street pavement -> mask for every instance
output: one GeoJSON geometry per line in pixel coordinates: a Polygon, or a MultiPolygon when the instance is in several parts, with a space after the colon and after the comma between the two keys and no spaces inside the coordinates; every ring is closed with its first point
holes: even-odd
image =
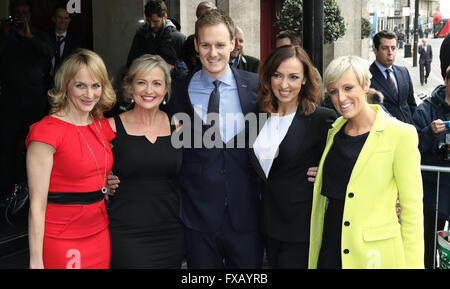
{"type": "MultiPolygon", "coordinates": [[[[419,54],[417,60],[417,66],[413,67],[413,57],[404,58],[405,53],[404,48],[398,49],[396,57],[394,64],[400,66],[405,66],[408,70],[411,77],[414,89],[414,92],[417,104],[419,105],[422,101],[418,96],[423,95],[431,96],[432,91],[439,85],[444,83],[441,75],[440,68],[440,64],[439,55],[441,43],[443,42],[443,38],[428,38],[428,42],[432,47],[433,56],[433,60],[431,64],[431,69],[430,74],[428,78],[427,83],[422,86],[420,82],[419,65],[419,54]]],[[[375,59],[375,55],[370,47],[369,58],[370,65],[375,59]]],[[[419,44],[422,42],[419,38],[419,44]]]]}

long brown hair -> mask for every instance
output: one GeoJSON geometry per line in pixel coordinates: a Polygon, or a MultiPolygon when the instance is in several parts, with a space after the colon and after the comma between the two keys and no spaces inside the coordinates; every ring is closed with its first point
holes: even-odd
{"type": "Polygon", "coordinates": [[[308,55],[305,50],[297,46],[287,45],[279,47],[272,51],[264,63],[260,67],[259,71],[260,79],[260,83],[258,89],[258,105],[261,111],[269,114],[277,112],[278,108],[278,103],[277,99],[273,94],[271,86],[271,78],[282,62],[290,58],[295,57],[303,64],[304,76],[306,83],[302,87],[299,94],[300,112],[304,115],[308,115],[314,112],[316,105],[319,100],[319,89],[312,63],[308,55]]]}

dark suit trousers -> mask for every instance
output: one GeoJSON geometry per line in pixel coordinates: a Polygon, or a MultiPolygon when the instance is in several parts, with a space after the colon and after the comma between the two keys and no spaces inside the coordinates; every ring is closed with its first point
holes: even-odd
{"type": "Polygon", "coordinates": [[[185,232],[187,259],[187,269],[261,269],[263,256],[262,235],[258,232],[238,232],[234,230],[227,209],[224,214],[224,221],[218,232],[201,232],[186,228],[185,232]]]}
{"type": "Polygon", "coordinates": [[[277,240],[266,236],[266,244],[267,256],[269,264],[270,269],[308,269],[309,243],[305,242],[286,242],[277,240]]]}
{"type": "Polygon", "coordinates": [[[425,76],[427,79],[429,75],[431,70],[431,62],[427,61],[424,61],[419,63],[420,75],[420,81],[422,85],[424,82],[424,76],[425,76]],[[425,70],[425,74],[424,75],[424,70],[425,70]]]}

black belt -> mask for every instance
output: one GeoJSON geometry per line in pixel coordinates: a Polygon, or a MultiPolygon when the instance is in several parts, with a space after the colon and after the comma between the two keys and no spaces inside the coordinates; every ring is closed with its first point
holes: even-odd
{"type": "Polygon", "coordinates": [[[48,203],[62,205],[87,205],[95,203],[103,200],[105,195],[100,190],[92,192],[67,192],[62,193],[56,192],[48,192],[48,203]]]}

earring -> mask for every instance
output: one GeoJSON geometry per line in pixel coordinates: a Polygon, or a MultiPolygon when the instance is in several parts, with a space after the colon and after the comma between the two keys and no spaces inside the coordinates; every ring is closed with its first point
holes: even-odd
{"type": "Polygon", "coordinates": [[[162,103],[164,105],[168,104],[167,103],[167,94],[166,96],[165,94],[164,99],[162,103]]]}

